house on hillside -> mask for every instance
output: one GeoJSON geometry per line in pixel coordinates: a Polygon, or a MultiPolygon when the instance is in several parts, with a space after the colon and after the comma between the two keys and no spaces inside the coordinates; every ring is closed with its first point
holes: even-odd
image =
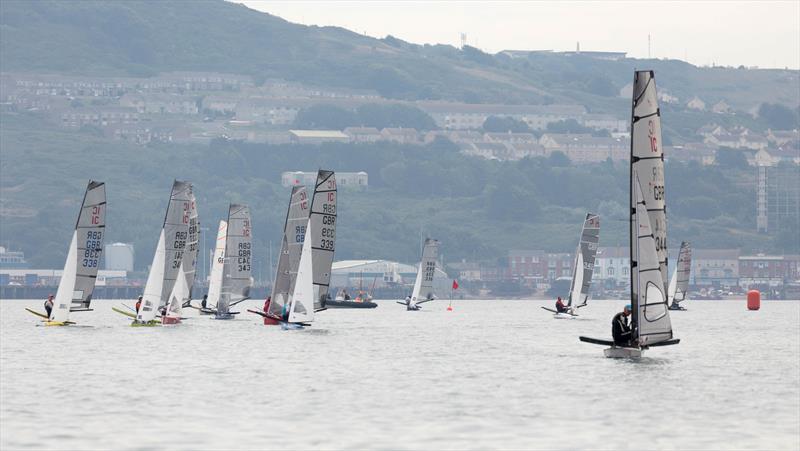
{"type": "Polygon", "coordinates": [[[383,140],[396,142],[403,144],[419,144],[419,139],[417,130],[412,128],[384,128],[381,133],[383,140]]]}
{"type": "Polygon", "coordinates": [[[766,137],[768,141],[776,146],[782,146],[792,142],[796,143],[800,142],[800,132],[798,129],[790,130],[773,130],[769,129],[767,133],[766,137]]]}
{"type": "Polygon", "coordinates": [[[199,111],[196,100],[192,97],[173,94],[150,93],[146,94],[129,93],[122,96],[119,101],[119,106],[133,108],[138,112],[144,114],[164,114],[187,115],[197,115],[199,111]]]}
{"type": "Polygon", "coordinates": [[[377,128],[371,127],[346,127],[343,131],[350,139],[351,142],[360,143],[372,143],[377,142],[383,139],[381,132],[377,128]]]}
{"type": "Polygon", "coordinates": [[[626,132],[628,128],[628,124],[629,120],[621,119],[609,114],[594,114],[590,113],[583,116],[581,122],[583,126],[599,130],[607,130],[611,132],[626,132]]]}
{"type": "Polygon", "coordinates": [[[543,146],[548,155],[556,150],[563,153],[572,161],[576,163],[602,162],[609,158],[615,161],[623,161],[629,159],[629,140],[619,138],[599,137],[594,137],[588,134],[558,134],[546,133],[539,139],[539,144],[543,146]]]}
{"type": "Polygon", "coordinates": [[[320,144],[328,142],[345,142],[349,141],[349,137],[340,131],[336,130],[289,130],[290,138],[290,142],[297,144],[320,144]]]}
{"type": "Polygon", "coordinates": [[[586,109],[581,105],[513,105],[487,104],[469,104],[452,102],[430,101],[421,101],[414,104],[431,116],[440,128],[450,130],[480,130],[489,116],[508,117],[524,122],[532,129],[543,129],[550,123],[571,119],[580,122],[582,116],[586,113],[586,109]]]}
{"type": "Polygon", "coordinates": [[[516,133],[508,132],[504,133],[486,132],[483,137],[486,141],[490,142],[511,143],[534,143],[538,141],[534,134],[528,133],[516,133]]]}
{"type": "Polygon", "coordinates": [[[723,99],[715,104],[711,107],[711,111],[718,114],[727,114],[732,112],[732,109],[723,99]]]}
{"type": "Polygon", "coordinates": [[[686,106],[690,109],[698,110],[703,112],[706,108],[706,104],[699,98],[695,96],[689,102],[688,101],[686,106]]]}

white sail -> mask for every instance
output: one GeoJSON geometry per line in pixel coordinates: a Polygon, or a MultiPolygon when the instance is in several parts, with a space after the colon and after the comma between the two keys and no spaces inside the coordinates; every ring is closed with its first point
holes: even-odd
{"type": "Polygon", "coordinates": [[[311,240],[307,239],[303,244],[294,291],[289,306],[289,314],[288,321],[292,323],[307,323],[313,321],[315,313],[314,303],[315,301],[313,279],[313,256],[311,240]]]}
{"type": "Polygon", "coordinates": [[[105,227],[106,196],[104,183],[90,181],[86,189],[76,225],[69,247],[67,257],[50,316],[50,320],[56,322],[65,322],[69,320],[69,311],[89,309],[95,284],[100,259],[102,252],[105,227]]]}
{"type": "Polygon", "coordinates": [[[162,229],[159,236],[159,240],[157,246],[142,296],[142,303],[135,319],[140,322],[147,322],[154,319],[161,302],[161,295],[163,286],[166,260],[165,237],[165,231],[162,229]]]}
{"type": "Polygon", "coordinates": [[[188,234],[189,213],[190,209],[188,194],[192,184],[175,180],[173,185],[163,225],[146,284],[140,309],[137,315],[137,321],[146,322],[154,319],[158,309],[169,301],[181,264],[188,234]]]}
{"type": "Polygon", "coordinates": [[[313,281],[315,289],[315,300],[314,309],[324,308],[324,300],[327,299],[329,287],[335,248],[335,238],[337,214],[337,187],[334,171],[319,170],[312,200],[308,226],[308,235],[312,241],[313,261],[313,281]]]}
{"type": "Polygon", "coordinates": [[[428,300],[433,300],[435,297],[433,291],[433,281],[435,276],[436,262],[438,255],[439,241],[433,239],[427,238],[423,246],[422,259],[419,266],[417,276],[411,298],[412,305],[421,301],[428,300]]]}
{"type": "Polygon", "coordinates": [[[218,302],[220,298],[223,278],[223,270],[225,258],[225,254],[227,234],[227,221],[222,220],[219,225],[214,252],[207,296],[206,308],[211,309],[216,309],[218,302]]]}
{"type": "Polygon", "coordinates": [[[182,263],[178,274],[179,276],[173,288],[167,307],[166,316],[170,318],[175,318],[180,319],[182,311],[182,306],[185,301],[189,300],[189,289],[186,280],[184,268],[182,263]]]}
{"type": "Polygon", "coordinates": [[[183,256],[182,263],[185,281],[188,288],[188,297],[190,300],[196,273],[199,248],[199,241],[200,223],[198,217],[198,213],[195,195],[192,188],[190,188],[189,196],[188,229],[188,236],[183,256]]]}
{"type": "Polygon", "coordinates": [[[661,121],[657,98],[655,79],[653,71],[636,71],[634,77],[633,92],[631,136],[631,171],[635,170],[639,177],[644,198],[655,241],[662,282],[660,286],[665,293],[668,285],[667,225],[664,174],[664,160],[661,136],[661,121]]]}
{"type": "Polygon", "coordinates": [[[293,292],[299,264],[301,252],[307,229],[310,204],[305,186],[295,186],[292,190],[289,203],[280,253],[271,295],[271,301],[269,311],[273,316],[281,316],[290,300],[291,293],[293,292]]]}
{"type": "Polygon", "coordinates": [[[221,292],[217,307],[218,314],[228,313],[230,306],[249,298],[252,283],[251,272],[252,233],[249,208],[245,205],[231,204],[229,208],[227,235],[225,242],[225,249],[221,292]]]}
{"type": "Polygon", "coordinates": [[[578,306],[585,305],[588,300],[599,240],[599,234],[600,226],[599,215],[588,213],[585,219],[576,253],[573,270],[573,278],[567,306],[578,306]]]}
{"type": "Polygon", "coordinates": [[[669,294],[669,299],[677,303],[685,300],[687,294],[691,269],[691,244],[685,241],[681,243],[677,264],[670,281],[669,294]]]}
{"type": "Polygon", "coordinates": [[[673,335],[671,325],[664,288],[654,236],[649,220],[648,207],[643,195],[637,172],[633,170],[633,190],[635,205],[631,220],[635,233],[631,238],[632,308],[633,312],[632,319],[633,340],[640,346],[645,346],[671,339],[673,335]]]}

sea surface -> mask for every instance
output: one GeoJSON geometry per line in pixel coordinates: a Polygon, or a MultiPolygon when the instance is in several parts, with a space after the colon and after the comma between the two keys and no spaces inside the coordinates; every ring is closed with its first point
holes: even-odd
{"type": "MultiPolygon", "coordinates": [[[[244,312],[234,321],[218,321],[194,315],[178,327],[130,328],[128,319],[110,310],[120,301],[94,301],[95,311],[71,315],[82,327],[37,327],[38,319],[24,310],[26,306],[41,310],[42,301],[0,301],[0,449],[17,449],[578,449],[800,449],[800,301],[764,301],[760,311],[747,311],[745,301],[685,302],[688,311],[670,313],[679,345],[648,350],[641,361],[605,359],[602,347],[578,342],[578,335],[609,338],[611,316],[624,305],[624,301],[593,301],[574,319],[554,319],[538,301],[456,301],[452,312],[446,311],[447,300],[425,304],[423,311],[410,312],[391,301],[381,301],[375,310],[330,310],[319,313],[313,327],[295,332],[262,325],[259,317],[244,312]]],[[[260,307],[261,301],[247,301],[241,309],[260,307]]]]}

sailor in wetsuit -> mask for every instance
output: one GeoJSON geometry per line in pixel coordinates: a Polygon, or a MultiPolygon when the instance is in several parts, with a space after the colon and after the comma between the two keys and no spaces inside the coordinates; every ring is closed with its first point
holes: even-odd
{"type": "Polygon", "coordinates": [[[628,321],[628,317],[631,313],[631,305],[629,304],[625,306],[623,311],[615,315],[612,321],[612,336],[616,346],[625,347],[631,346],[631,340],[632,332],[628,321]]]}
{"type": "Polygon", "coordinates": [[[205,294],[202,299],[201,304],[201,308],[204,309],[206,308],[207,304],[207,299],[208,295],[206,294],[205,294]]]}
{"type": "Polygon", "coordinates": [[[559,295],[556,302],[555,307],[558,313],[567,313],[568,309],[563,302],[560,296],[559,295]]]}
{"type": "Polygon", "coordinates": [[[54,295],[50,294],[47,299],[44,303],[44,307],[46,311],[48,318],[50,317],[53,307],[54,303],[54,295]]]}

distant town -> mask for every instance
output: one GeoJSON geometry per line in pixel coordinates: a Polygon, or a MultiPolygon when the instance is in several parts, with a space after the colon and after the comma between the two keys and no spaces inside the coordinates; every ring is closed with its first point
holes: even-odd
{"type": "MultiPolygon", "coordinates": [[[[67,129],[96,131],[109,138],[144,145],[155,142],[206,143],[219,139],[271,144],[340,142],[362,143],[382,141],[421,145],[443,138],[456,143],[464,154],[488,159],[511,160],[562,153],[575,164],[627,160],[629,150],[629,117],[592,112],[584,105],[519,105],[477,104],[426,100],[406,102],[385,98],[370,90],[313,87],[282,80],[267,80],[258,86],[249,76],[217,73],[175,72],[149,78],[117,78],[11,73],[0,73],[0,110],[8,112],[37,112],[45,114],[52,123],[67,129]],[[313,106],[326,105],[350,109],[369,104],[411,106],[431,116],[437,129],[350,127],[339,130],[297,129],[293,126],[299,113],[313,106]],[[488,118],[510,118],[525,124],[532,132],[484,131],[484,125],[488,118]],[[578,125],[581,132],[550,132],[547,125],[566,122],[578,125]]],[[[782,161],[800,162],[800,130],[771,130],[761,133],[739,126],[727,128],[717,123],[735,111],[723,100],[710,104],[698,97],[680,99],[665,89],[659,89],[659,101],[665,105],[710,114],[709,123],[698,123],[694,141],[666,147],[668,158],[714,165],[720,152],[741,152],[752,166],[773,166],[782,161]]],[[[619,98],[631,98],[630,84],[620,89],[619,98]]],[[[753,105],[748,114],[756,115],[759,105],[753,105]]]]}
{"type": "MultiPolygon", "coordinates": [[[[507,256],[493,265],[469,261],[443,262],[435,277],[438,295],[446,297],[450,292],[451,277],[457,279],[461,287],[455,296],[477,298],[492,297],[545,298],[567,294],[571,280],[574,255],[567,253],[550,253],[540,250],[510,250],[507,256]]],[[[745,255],[734,249],[693,249],[690,281],[691,299],[723,299],[742,296],[748,289],[759,289],[767,299],[797,299],[800,295],[800,255],[745,255]]],[[[334,262],[331,286],[351,292],[366,291],[389,297],[403,297],[412,286],[418,269],[413,265],[384,260],[348,260],[334,262]]],[[[62,270],[29,268],[23,253],[0,248],[0,298],[25,298],[45,296],[57,287],[62,270]]],[[[131,244],[114,243],[105,245],[103,269],[99,271],[97,282],[98,298],[133,298],[143,289],[146,276],[145,268],[134,268],[134,248],[131,244]]],[[[629,251],[628,247],[600,247],[597,253],[592,285],[592,298],[624,298],[628,295],[630,279],[629,251]]],[[[256,293],[266,294],[272,273],[271,268],[262,276],[254,274],[256,293]]],[[[209,270],[203,268],[212,260],[200,258],[198,286],[204,290],[209,270]]],[[[206,248],[200,254],[208,253],[210,249],[206,248]]]]}

